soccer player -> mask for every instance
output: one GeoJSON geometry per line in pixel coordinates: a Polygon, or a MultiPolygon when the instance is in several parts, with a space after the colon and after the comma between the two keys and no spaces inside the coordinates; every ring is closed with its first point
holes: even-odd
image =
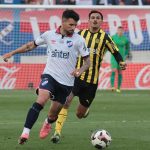
{"type": "MultiPolygon", "coordinates": [[[[117,46],[121,55],[123,59],[123,61],[125,61],[127,56],[129,55],[129,41],[125,35],[123,33],[123,27],[121,26],[120,25],[117,29],[117,33],[114,35],[112,37],[113,40],[117,46]]],[[[112,91],[115,91],[114,83],[115,79],[116,72],[117,74],[118,72],[118,85],[116,91],[116,92],[121,92],[120,87],[121,89],[122,77],[122,71],[120,67],[116,61],[113,55],[111,55],[111,65],[112,71],[110,79],[111,83],[112,91]]]]}
{"type": "MultiPolygon", "coordinates": [[[[79,119],[83,118],[87,116],[89,111],[89,108],[95,96],[98,84],[99,71],[101,64],[102,60],[107,49],[111,52],[122,69],[124,70],[126,65],[121,56],[117,47],[109,35],[104,32],[100,27],[103,21],[103,16],[101,12],[94,10],[89,13],[89,28],[80,31],[79,34],[85,38],[87,46],[89,50],[90,54],[90,58],[91,64],[89,69],[81,74],[79,77],[75,78],[75,81],[74,86],[70,95],[68,96],[67,101],[59,114],[58,118],[56,122],[55,132],[51,139],[55,144],[59,141],[63,124],[66,119],[69,106],[74,96],[78,96],[79,98],[79,104],[77,108],[77,112],[76,114],[79,119]]],[[[83,57],[79,57],[79,58],[76,66],[78,70],[84,63],[83,57]]]]}
{"type": "MultiPolygon", "coordinates": [[[[89,53],[87,49],[85,41],[83,37],[78,34],[74,32],[76,26],[79,19],[79,15],[75,11],[71,10],[65,10],[62,15],[62,25],[56,30],[47,31],[34,41],[30,42],[11,52],[4,55],[3,57],[4,61],[5,61],[13,55],[19,53],[27,52],[40,45],[47,44],[47,51],[48,57],[46,65],[42,75],[41,76],[41,82],[39,86],[38,95],[36,102],[32,106],[29,110],[26,119],[24,126],[23,131],[19,139],[19,144],[24,144],[29,138],[29,134],[32,128],[38,117],[40,112],[50,97],[52,99],[49,115],[44,125],[45,129],[51,129],[51,126],[46,126],[51,124],[57,120],[58,115],[64,104],[66,100],[66,98],[70,93],[72,89],[74,82],[74,77],[80,76],[85,70],[89,68],[90,64],[89,53]],[[77,61],[78,55],[81,55],[84,63],[80,69],[75,68],[77,61]]],[[[45,132],[40,132],[40,138],[45,138],[45,132]]]]}

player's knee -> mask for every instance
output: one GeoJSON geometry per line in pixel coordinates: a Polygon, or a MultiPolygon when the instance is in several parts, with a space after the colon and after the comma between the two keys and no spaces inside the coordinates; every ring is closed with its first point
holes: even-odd
{"type": "Polygon", "coordinates": [[[84,114],[80,112],[77,112],[76,115],[79,119],[82,119],[84,116],[84,114]]]}

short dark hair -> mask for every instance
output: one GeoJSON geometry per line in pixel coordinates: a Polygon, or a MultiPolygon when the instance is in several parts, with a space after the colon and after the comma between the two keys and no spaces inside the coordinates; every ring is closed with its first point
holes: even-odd
{"type": "Polygon", "coordinates": [[[89,20],[91,15],[91,14],[96,13],[100,14],[102,20],[103,20],[103,16],[102,13],[96,10],[91,10],[91,12],[89,14],[89,20]]]}
{"type": "Polygon", "coordinates": [[[79,17],[78,12],[77,14],[74,10],[68,9],[64,11],[62,15],[62,18],[66,18],[67,19],[71,18],[75,20],[77,22],[78,22],[80,18],[79,17]]]}
{"type": "Polygon", "coordinates": [[[123,29],[123,27],[122,26],[118,26],[118,29],[123,29]]]}

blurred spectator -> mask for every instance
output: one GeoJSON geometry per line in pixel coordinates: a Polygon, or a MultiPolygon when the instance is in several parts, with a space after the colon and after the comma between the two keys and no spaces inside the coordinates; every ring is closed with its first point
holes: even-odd
{"type": "Polygon", "coordinates": [[[56,0],[56,5],[75,5],[76,4],[76,0],[56,0]]]}
{"type": "Polygon", "coordinates": [[[108,5],[119,5],[119,0],[108,0],[108,5]]]}
{"type": "Polygon", "coordinates": [[[54,0],[43,0],[43,3],[41,4],[46,5],[53,5],[54,4],[54,0]]]}
{"type": "Polygon", "coordinates": [[[138,0],[125,0],[125,5],[139,5],[139,4],[138,0]]]}
{"type": "Polygon", "coordinates": [[[150,0],[142,0],[142,4],[145,5],[150,5],[150,0]]]}
{"type": "Polygon", "coordinates": [[[92,4],[95,5],[107,5],[107,3],[108,5],[107,0],[92,0],[92,4]]]}
{"type": "Polygon", "coordinates": [[[0,0],[0,4],[25,4],[25,1],[23,0],[0,0]]]}
{"type": "Polygon", "coordinates": [[[94,0],[76,0],[76,5],[92,5],[92,1],[94,0]]]}
{"type": "Polygon", "coordinates": [[[38,5],[42,4],[43,0],[26,0],[26,4],[33,5],[38,5]]]}

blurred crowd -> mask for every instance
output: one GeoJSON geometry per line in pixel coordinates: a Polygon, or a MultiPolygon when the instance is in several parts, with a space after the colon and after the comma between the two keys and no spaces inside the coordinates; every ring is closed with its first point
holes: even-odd
{"type": "Polygon", "coordinates": [[[0,0],[0,4],[33,4],[40,5],[38,4],[43,5],[150,5],[150,0],[0,0]]]}

